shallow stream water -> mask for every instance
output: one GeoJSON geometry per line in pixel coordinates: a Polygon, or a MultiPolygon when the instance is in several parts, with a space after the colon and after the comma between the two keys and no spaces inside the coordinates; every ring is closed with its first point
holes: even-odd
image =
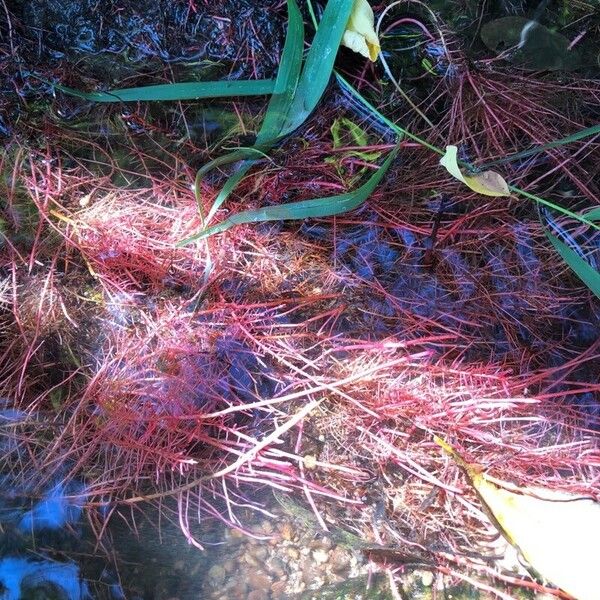
{"type": "MultiPolygon", "coordinates": [[[[198,168],[218,140],[251,144],[261,101],[247,100],[234,105],[217,101],[187,108],[182,119],[172,106],[106,110],[60,94],[54,98],[53,82],[93,89],[125,86],[141,74],[153,81],[182,81],[200,72],[206,78],[273,78],[284,38],[285,7],[280,1],[225,0],[213,4],[199,0],[124,1],[16,0],[0,5],[0,94],[0,134],[9,147],[24,121],[33,124],[23,142],[45,154],[43,132],[51,143],[53,127],[77,132],[64,146],[63,167],[87,164],[92,177],[108,179],[118,189],[153,189],[155,175],[166,167],[180,166],[175,154],[184,142],[192,142],[197,150],[190,163],[198,168]],[[144,173],[131,149],[132,138],[144,154],[144,173]]],[[[267,488],[256,491],[262,511],[245,511],[237,529],[214,518],[203,526],[200,550],[185,539],[175,505],[129,507],[106,505],[91,527],[80,507],[86,500],[86,484],[77,480],[48,482],[42,497],[30,497],[28,488],[9,471],[0,480],[0,600],[82,600],[86,598],[152,600],[394,599],[384,570],[371,559],[359,534],[334,521],[327,531],[299,509],[285,510],[267,488]]],[[[508,231],[488,233],[485,249],[477,258],[449,244],[437,250],[435,235],[420,227],[381,227],[374,212],[363,211],[363,222],[348,224],[342,235],[328,224],[307,223],[297,231],[304,244],[332,248],[331,260],[350,286],[364,285],[374,293],[367,310],[357,301],[354,314],[340,316],[331,327],[332,336],[370,340],[390,337],[395,332],[397,312],[436,323],[436,334],[458,326],[465,337],[479,340],[466,349],[454,349],[456,363],[484,361],[491,353],[495,361],[511,361],[526,347],[531,349],[531,369],[563,364],[570,356],[592,347],[600,336],[599,310],[593,303],[575,304],[560,300],[552,323],[537,323],[535,299],[539,281],[513,278],[514,271],[532,275],[542,270],[530,227],[517,223],[508,231]],[[482,314],[477,322],[468,320],[477,310],[483,286],[509,321],[509,328],[482,314]]],[[[486,13],[479,13],[480,2],[466,2],[468,11],[457,13],[453,3],[430,3],[463,37],[473,40],[473,61],[487,48],[499,51],[513,41],[515,22],[504,18],[529,19],[538,2],[498,2],[486,13]],[[476,34],[484,17],[488,23],[482,40],[476,34]]],[[[225,337],[214,342],[226,370],[219,393],[249,402],[258,397],[272,397],[288,384],[272,377],[273,360],[252,355],[246,347],[225,337]]],[[[595,77],[598,45],[584,34],[576,62],[547,18],[540,40],[523,47],[514,65],[554,71],[580,70],[585,76],[595,77]],[[527,52],[551,54],[548,63],[528,57],[527,52]]],[[[439,46],[422,44],[407,50],[415,31],[396,27],[387,34],[403,55],[390,45],[384,49],[393,69],[403,69],[407,77],[421,77],[425,67],[442,79],[449,71],[439,46]]],[[[433,574],[428,564],[417,564],[406,579],[402,598],[488,598],[485,593],[433,574]]],[[[600,402],[588,388],[597,382],[598,366],[587,364],[568,373],[571,381],[557,379],[544,390],[570,389],[565,402],[589,413],[589,431],[597,427],[600,402]],[[572,391],[574,380],[582,391],[572,391]]],[[[463,218],[467,209],[442,194],[432,193],[426,204],[431,214],[449,222],[463,218]]],[[[253,273],[240,268],[235,278],[221,282],[226,301],[237,302],[257,285],[253,273]]],[[[10,427],[21,418],[8,399],[0,405],[3,452],[16,453],[10,427]]],[[[328,106],[360,118],[360,112],[337,87],[326,99],[328,106]]],[[[380,122],[364,126],[383,145],[394,139],[380,122]]],[[[164,277],[166,294],[190,294],[186,283],[164,277]]],[[[11,240],[16,246],[34,244],[33,228],[17,231],[11,240]]],[[[597,237],[581,241],[589,255],[600,261],[600,241],[597,237]]],[[[95,258],[106,266],[124,250],[108,248],[95,258]]],[[[260,435],[261,412],[255,411],[243,423],[260,435]]],[[[548,8],[552,17],[570,10],[568,3],[555,2],[548,8]]],[[[337,163],[341,180],[357,174],[347,171],[348,154],[337,163]]],[[[114,322],[137,324],[135,317],[115,310],[114,322]]],[[[22,222],[37,222],[25,207],[17,208],[22,222]]],[[[583,21],[590,32],[598,31],[598,16],[583,21]]],[[[291,327],[301,317],[284,315],[280,324],[291,327]]],[[[331,124],[319,116],[314,127],[330,128],[331,124]]],[[[310,127],[298,147],[312,143],[310,127]]],[[[19,456],[15,469],[36,457],[19,456]]],[[[343,55],[345,69],[355,69],[348,55],[343,55]]],[[[435,355],[440,348],[432,341],[425,348],[435,355]]],[[[533,598],[533,593],[512,592],[516,597],[533,598]]],[[[574,192],[566,185],[562,192],[568,200],[574,192]]],[[[269,232],[287,231],[276,223],[269,232]]],[[[385,513],[374,500],[369,508],[385,513]]],[[[187,187],[191,174],[180,172],[187,187]]],[[[7,230],[2,217],[0,233],[7,230]]]]}

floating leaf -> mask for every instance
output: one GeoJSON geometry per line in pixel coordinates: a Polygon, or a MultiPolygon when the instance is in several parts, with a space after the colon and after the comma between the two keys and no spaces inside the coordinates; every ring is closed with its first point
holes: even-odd
{"type": "Polygon", "coordinates": [[[465,175],[459,167],[457,160],[457,147],[453,145],[446,146],[446,153],[440,160],[440,164],[445,167],[452,176],[464,183],[471,189],[477,193],[488,196],[498,197],[503,196],[510,196],[510,191],[508,185],[501,175],[493,171],[487,171],[473,175],[465,175]]]}
{"type": "Polygon", "coordinates": [[[435,441],[448,453],[465,472],[495,524],[508,541],[517,548],[528,563],[539,575],[579,600],[598,600],[597,563],[600,552],[600,504],[591,499],[541,488],[521,489],[504,482],[493,481],[475,466],[467,463],[448,443],[436,437],[435,441]]]}
{"type": "Polygon", "coordinates": [[[380,43],[374,28],[374,16],[373,11],[367,0],[354,0],[351,14],[346,27],[341,43],[355,52],[369,59],[373,62],[377,61],[380,51],[380,43]]]}
{"type": "Polygon", "coordinates": [[[374,162],[383,154],[379,151],[370,151],[366,150],[369,143],[368,136],[365,130],[351,120],[345,117],[337,117],[330,128],[333,140],[333,148],[338,149],[345,148],[343,153],[338,152],[332,156],[325,158],[325,163],[335,165],[338,176],[344,181],[347,186],[352,187],[355,181],[360,179],[367,169],[366,165],[353,171],[350,177],[347,177],[345,162],[349,157],[355,157],[365,162],[374,162]],[[365,150],[356,149],[360,147],[366,147],[365,150]],[[354,149],[345,149],[348,145],[354,149]]]}

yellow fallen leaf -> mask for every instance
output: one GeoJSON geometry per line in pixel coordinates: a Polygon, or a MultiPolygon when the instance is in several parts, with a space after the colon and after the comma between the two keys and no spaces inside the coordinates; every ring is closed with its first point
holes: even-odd
{"type": "Polygon", "coordinates": [[[373,11],[367,0],[354,0],[352,11],[342,39],[341,44],[369,59],[374,62],[377,60],[380,50],[379,40],[374,29],[374,16],[373,11]]]}
{"type": "Polygon", "coordinates": [[[497,197],[504,196],[510,196],[510,191],[508,185],[501,175],[493,171],[487,171],[474,175],[465,175],[458,166],[457,157],[457,147],[453,145],[446,146],[446,153],[440,160],[440,164],[445,167],[452,176],[464,183],[471,189],[477,193],[484,195],[497,197]]]}
{"type": "Polygon", "coordinates": [[[504,537],[519,550],[523,557],[540,576],[579,600],[600,600],[600,589],[597,572],[600,553],[600,504],[591,499],[541,488],[517,488],[506,483],[494,481],[464,461],[452,447],[436,436],[435,441],[446,450],[466,473],[477,493],[504,537]]]}

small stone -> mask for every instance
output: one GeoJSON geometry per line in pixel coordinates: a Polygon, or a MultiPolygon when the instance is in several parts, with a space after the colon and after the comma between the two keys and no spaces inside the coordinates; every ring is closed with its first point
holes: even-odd
{"type": "Polygon", "coordinates": [[[316,564],[319,565],[323,564],[327,562],[329,558],[329,555],[327,551],[323,549],[317,549],[312,552],[312,556],[316,564]]]}
{"type": "Polygon", "coordinates": [[[254,558],[262,563],[264,562],[268,555],[268,551],[266,547],[262,545],[257,545],[252,547],[250,551],[254,558]]]}
{"type": "Polygon", "coordinates": [[[322,568],[310,557],[306,557],[301,560],[300,566],[302,571],[302,580],[309,589],[315,589],[324,583],[322,580],[323,572],[322,568]]]}
{"type": "Polygon", "coordinates": [[[325,550],[329,550],[333,547],[333,543],[331,539],[326,536],[313,540],[310,544],[310,547],[314,549],[320,548],[325,550]]]}
{"type": "Polygon", "coordinates": [[[283,600],[286,596],[286,590],[287,582],[282,580],[274,582],[271,586],[271,592],[273,600],[283,600]]]}
{"type": "Polygon", "coordinates": [[[174,563],[174,570],[178,571],[182,571],[185,570],[185,563],[183,560],[179,560],[174,563]]]}
{"type": "Polygon", "coordinates": [[[227,598],[245,598],[248,587],[245,579],[239,577],[231,578],[226,586],[227,594],[227,598]]]}
{"type": "Polygon", "coordinates": [[[295,547],[290,547],[287,549],[287,553],[290,559],[295,561],[299,560],[300,556],[300,554],[299,550],[295,547]]]}
{"type": "Polygon", "coordinates": [[[211,585],[214,587],[219,587],[225,582],[226,572],[222,565],[213,565],[208,571],[207,575],[211,585]]]}
{"type": "Polygon", "coordinates": [[[286,573],[286,568],[284,562],[280,559],[276,557],[272,557],[268,563],[269,572],[273,575],[278,578],[282,578],[286,573]]]}
{"type": "Polygon", "coordinates": [[[303,570],[302,575],[302,580],[301,580],[304,585],[310,588],[314,583],[317,576],[312,568],[307,569],[303,570]]]}
{"type": "Polygon", "coordinates": [[[307,469],[311,470],[316,468],[317,464],[317,460],[315,456],[313,455],[305,455],[303,458],[304,465],[307,469]]]}
{"type": "Polygon", "coordinates": [[[334,573],[330,573],[328,576],[328,583],[331,584],[336,584],[341,583],[347,580],[347,577],[334,573]]]}
{"type": "Polygon", "coordinates": [[[247,595],[247,600],[269,600],[269,595],[267,591],[261,590],[253,590],[247,595]]]}
{"type": "Polygon", "coordinates": [[[254,570],[249,572],[247,578],[247,582],[250,588],[254,590],[262,590],[262,591],[270,589],[271,584],[272,582],[270,577],[266,573],[259,571],[254,570]]]}
{"type": "Polygon", "coordinates": [[[253,567],[259,567],[260,563],[250,551],[249,551],[244,554],[243,559],[245,563],[253,567]]]}
{"type": "Polygon", "coordinates": [[[321,543],[321,547],[326,550],[330,550],[334,547],[333,541],[328,537],[326,536],[322,538],[321,543]]]}
{"type": "Polygon", "coordinates": [[[434,584],[435,577],[434,573],[431,571],[421,571],[419,573],[422,585],[425,587],[430,587],[434,584]]]}
{"type": "Polygon", "coordinates": [[[350,558],[347,552],[340,547],[336,547],[331,553],[330,557],[330,561],[331,567],[334,572],[339,572],[344,571],[350,567],[350,558]]]}
{"type": "Polygon", "coordinates": [[[273,531],[273,525],[270,521],[266,520],[263,520],[260,525],[260,529],[263,533],[268,535],[272,533],[273,531]]]}
{"type": "Polygon", "coordinates": [[[229,573],[233,572],[235,568],[235,564],[233,560],[227,560],[222,563],[222,565],[223,569],[228,573],[229,573]]]}
{"type": "Polygon", "coordinates": [[[285,523],[284,521],[280,527],[280,529],[281,536],[284,540],[288,541],[292,540],[294,536],[294,532],[292,527],[290,523],[286,521],[285,523]]]}

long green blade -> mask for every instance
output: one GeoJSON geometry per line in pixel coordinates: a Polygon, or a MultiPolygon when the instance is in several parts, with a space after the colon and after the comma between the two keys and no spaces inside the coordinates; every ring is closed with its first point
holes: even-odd
{"type": "Polygon", "coordinates": [[[600,207],[595,207],[584,213],[585,218],[590,221],[600,221],[600,207]]]}
{"type": "Polygon", "coordinates": [[[508,163],[540,153],[546,150],[561,146],[591,136],[600,134],[600,124],[598,124],[574,133],[566,137],[516,153],[494,161],[489,162],[479,166],[479,170],[487,170],[491,167],[508,163]]]}
{"type": "MultiPolygon", "coordinates": [[[[301,55],[303,36],[303,23],[295,1],[288,0],[290,15],[286,45],[283,49],[288,51],[282,57],[280,72],[283,72],[281,89],[284,91],[279,95],[272,97],[263,126],[258,134],[256,144],[265,152],[302,125],[320,101],[332,74],[335,60],[353,5],[353,0],[329,0],[311,46],[299,79],[298,75],[301,63],[301,55]]],[[[251,167],[254,161],[244,163],[228,180],[213,203],[206,220],[210,221],[220,207],[251,167]]],[[[199,176],[196,180],[196,197],[199,201],[199,176]]],[[[215,164],[209,163],[201,172],[200,177],[215,164]]]]}
{"type": "Polygon", "coordinates": [[[178,243],[178,246],[183,246],[195,241],[226,231],[235,225],[280,220],[293,220],[320,217],[331,216],[347,212],[356,208],[366,200],[382,179],[398,152],[396,148],[377,171],[370,177],[366,183],[354,191],[331,197],[318,198],[275,206],[265,207],[254,210],[243,211],[233,215],[219,224],[202,231],[178,243]]]}
{"type": "MultiPolygon", "coordinates": [[[[206,173],[217,166],[256,156],[256,149],[263,153],[267,153],[278,140],[281,131],[285,123],[290,105],[296,91],[301,69],[304,38],[304,24],[296,0],[287,0],[288,10],[288,28],[276,81],[273,95],[270,100],[261,128],[258,132],[256,142],[252,148],[244,150],[240,149],[223,157],[219,157],[203,166],[197,173],[195,183],[195,194],[198,205],[201,211],[201,180],[206,173]]],[[[210,221],[223,203],[252,166],[256,160],[248,160],[242,164],[234,174],[227,181],[217,196],[206,218],[206,224],[210,221]]]]}
{"type": "Polygon", "coordinates": [[[279,136],[285,123],[290,105],[295,95],[301,73],[304,38],[304,23],[299,9],[296,0],[288,0],[288,29],[276,82],[275,90],[270,100],[261,129],[258,133],[256,141],[257,146],[270,143],[279,136]]]}
{"type": "MultiPolygon", "coordinates": [[[[389,120],[374,107],[356,90],[342,77],[336,72],[336,76],[340,85],[347,90],[368,109],[383,122],[387,124],[399,137],[405,136],[414,140],[422,146],[427,148],[441,155],[444,155],[444,151],[428,143],[424,140],[389,120]]],[[[509,186],[509,189],[513,192],[534,201],[540,205],[547,206],[559,212],[591,227],[600,231],[600,226],[594,223],[593,220],[599,220],[587,216],[579,215],[561,206],[535,195],[515,186],[509,186]]],[[[570,135],[567,139],[571,141],[590,135],[597,133],[596,128],[600,128],[600,125],[570,135]]],[[[497,163],[487,163],[482,167],[476,168],[472,165],[463,161],[459,161],[459,165],[475,172],[484,169],[497,163]]],[[[563,139],[561,143],[565,143],[563,139]]]]}
{"type": "Polygon", "coordinates": [[[593,268],[574,251],[550,232],[545,231],[545,235],[552,244],[555,249],[584,284],[600,299],[600,273],[593,268]]]}
{"type": "Polygon", "coordinates": [[[104,92],[84,92],[65,86],[55,84],[55,88],[65,93],[87,100],[106,103],[140,101],[162,101],[202,99],[221,97],[262,95],[272,94],[277,83],[273,80],[243,80],[241,81],[210,81],[164,84],[141,87],[117,89],[104,92]]]}
{"type": "Polygon", "coordinates": [[[329,82],[332,73],[335,60],[353,5],[353,0],[330,0],[327,5],[322,17],[306,60],[290,112],[286,127],[282,134],[287,135],[301,125],[317,106],[329,82]]]}

